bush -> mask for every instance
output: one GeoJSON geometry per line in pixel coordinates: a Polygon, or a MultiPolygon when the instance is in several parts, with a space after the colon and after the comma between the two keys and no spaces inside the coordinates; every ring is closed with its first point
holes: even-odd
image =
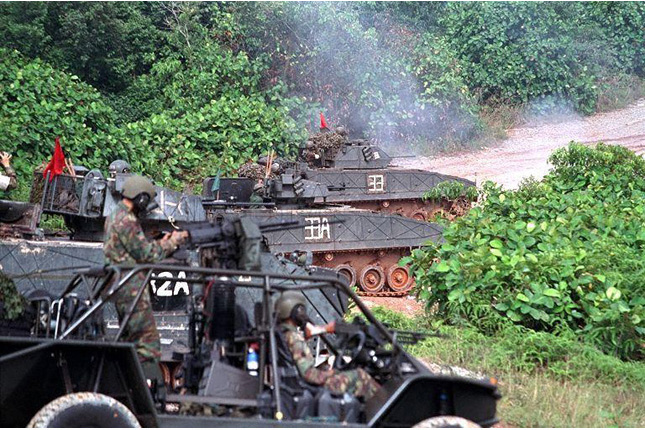
{"type": "MultiPolygon", "coordinates": [[[[180,189],[185,185],[198,186],[205,176],[214,174],[218,169],[231,174],[238,165],[272,149],[284,154],[292,150],[290,144],[302,138],[302,132],[288,114],[287,108],[267,100],[267,94],[251,87],[248,91],[249,95],[233,90],[213,98],[206,99],[193,91],[193,99],[178,89],[171,93],[177,101],[175,105],[136,122],[122,123],[100,93],[74,76],[58,71],[40,60],[26,60],[17,51],[0,50],[0,126],[4,131],[0,139],[1,149],[14,155],[13,162],[19,176],[19,189],[12,197],[26,199],[31,182],[31,174],[38,164],[51,158],[55,138],[60,136],[63,149],[74,163],[105,170],[111,161],[120,158],[128,160],[135,171],[148,175],[161,184],[180,189]]],[[[190,80],[184,82],[186,86],[199,87],[205,78],[203,74],[197,74],[190,80]]]]}
{"type": "Polygon", "coordinates": [[[645,329],[645,288],[641,280],[645,269],[645,233],[641,230],[645,219],[645,161],[624,148],[599,144],[595,149],[572,143],[568,148],[555,151],[550,160],[555,169],[541,182],[527,184],[516,191],[505,191],[491,183],[484,185],[485,202],[444,229],[445,242],[414,251],[412,258],[419,296],[431,307],[437,306],[439,314],[453,322],[469,322],[487,333],[497,332],[507,320],[538,331],[553,331],[565,325],[578,335],[609,353],[622,357],[642,358],[645,329]]]}
{"type": "MultiPolygon", "coordinates": [[[[249,55],[269,54],[270,64],[267,75],[280,77],[289,87],[290,93],[303,96],[310,105],[302,113],[302,119],[308,120],[307,114],[318,104],[325,112],[329,125],[347,125],[353,134],[374,137],[395,153],[402,146],[417,145],[424,149],[429,145],[466,141],[479,131],[476,106],[454,62],[452,52],[441,37],[412,31],[401,23],[395,9],[348,3],[273,3],[231,6],[244,28],[249,55]]],[[[316,118],[309,123],[315,130],[319,123],[316,118]]]]}
{"type": "Polygon", "coordinates": [[[175,118],[170,114],[156,114],[145,120],[127,124],[121,128],[114,128],[109,139],[118,145],[131,148],[130,155],[135,170],[144,172],[160,183],[179,189],[188,184],[199,185],[205,176],[212,175],[218,170],[231,174],[241,164],[272,149],[284,154],[290,150],[289,144],[296,133],[296,127],[283,108],[268,105],[261,96],[240,96],[235,98],[221,97],[200,109],[175,118]]]}
{"type": "Polygon", "coordinates": [[[572,3],[568,4],[536,2],[532,3],[452,3],[447,6],[439,21],[451,46],[463,68],[463,76],[471,91],[481,94],[483,100],[495,99],[510,100],[516,103],[535,101],[541,110],[570,106],[586,114],[595,111],[599,82],[618,73],[634,73],[642,75],[645,47],[642,24],[645,19],[645,7],[641,4],[572,3]]]}
{"type": "Polygon", "coordinates": [[[76,164],[81,163],[89,167],[105,167],[113,159],[124,154],[123,146],[107,146],[100,138],[108,132],[114,119],[114,113],[103,101],[101,96],[97,91],[74,76],[56,70],[40,60],[26,60],[16,51],[0,49],[0,130],[0,147],[14,156],[12,160],[19,177],[19,189],[17,195],[25,198],[31,182],[31,174],[40,162],[50,159],[53,152],[55,138],[60,135],[63,148],[76,164]]]}

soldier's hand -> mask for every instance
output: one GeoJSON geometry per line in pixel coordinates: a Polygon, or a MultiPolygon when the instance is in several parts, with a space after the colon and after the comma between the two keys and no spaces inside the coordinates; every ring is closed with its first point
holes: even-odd
{"type": "Polygon", "coordinates": [[[10,165],[10,161],[12,157],[12,155],[6,152],[0,152],[0,162],[3,166],[7,167],[10,165]]]}
{"type": "Polygon", "coordinates": [[[189,235],[190,234],[186,231],[182,231],[176,230],[170,234],[170,239],[174,241],[175,243],[180,244],[184,243],[187,239],[189,235]]]}
{"type": "Polygon", "coordinates": [[[314,325],[308,322],[305,327],[305,339],[309,339],[314,336],[328,333],[331,334],[335,333],[335,329],[336,323],[335,321],[331,321],[331,322],[325,325],[314,325]]]}

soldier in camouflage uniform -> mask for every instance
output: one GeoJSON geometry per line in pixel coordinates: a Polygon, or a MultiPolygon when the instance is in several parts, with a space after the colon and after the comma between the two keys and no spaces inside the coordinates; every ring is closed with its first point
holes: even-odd
{"type": "MultiPolygon", "coordinates": [[[[104,250],[106,263],[115,265],[120,264],[133,265],[139,263],[152,263],[167,257],[186,239],[188,233],[175,231],[156,241],[147,240],[143,232],[139,219],[145,215],[148,206],[154,199],[156,192],[153,185],[148,179],[135,175],[126,180],[123,186],[122,199],[114,211],[106,220],[104,250]]],[[[158,362],[161,355],[160,338],[153,315],[149,292],[147,288],[136,306],[124,332],[123,340],[134,342],[141,362],[158,362]]],[[[145,277],[143,273],[139,273],[115,294],[115,304],[121,321],[128,311],[145,277]]]]}
{"type": "Polygon", "coordinates": [[[10,163],[12,156],[5,152],[0,152],[0,165],[3,169],[3,173],[0,173],[0,191],[9,191],[17,187],[16,173],[12,167],[10,163]]]}
{"type": "Polygon", "coordinates": [[[347,371],[338,371],[334,369],[323,370],[316,368],[314,358],[301,330],[309,320],[306,315],[304,295],[297,292],[284,292],[276,303],[276,311],[281,322],[279,329],[283,336],[300,374],[307,382],[313,385],[322,385],[334,394],[342,394],[346,392],[351,392],[357,397],[367,400],[376,393],[380,386],[365,370],[359,368],[347,371]]]}

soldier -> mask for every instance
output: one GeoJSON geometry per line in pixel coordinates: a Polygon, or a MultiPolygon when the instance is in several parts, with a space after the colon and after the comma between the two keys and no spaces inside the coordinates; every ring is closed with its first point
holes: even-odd
{"type": "Polygon", "coordinates": [[[5,152],[0,152],[0,163],[4,171],[4,174],[0,174],[0,191],[9,191],[15,189],[17,185],[16,174],[14,170],[10,165],[11,155],[5,152]]]}
{"type": "Polygon", "coordinates": [[[362,397],[365,401],[372,397],[381,386],[364,370],[360,368],[347,371],[338,371],[334,369],[323,370],[316,368],[314,358],[302,332],[309,319],[306,312],[305,298],[301,293],[290,291],[283,293],[277,301],[275,307],[278,318],[281,322],[279,328],[285,339],[288,348],[291,353],[300,374],[307,382],[313,385],[321,385],[328,389],[334,394],[342,394],[346,392],[351,392],[357,397],[362,397]]]}
{"type": "MultiPolygon", "coordinates": [[[[262,179],[257,179],[254,185],[253,191],[250,197],[249,201],[252,203],[263,203],[264,201],[263,197],[262,197],[264,193],[264,180],[262,179]]],[[[262,207],[260,206],[256,206],[255,208],[262,207]]]]}
{"type": "Polygon", "coordinates": [[[131,170],[131,166],[126,161],[118,159],[114,161],[110,164],[108,169],[109,173],[109,177],[113,179],[116,178],[117,174],[129,174],[131,170]]]}
{"type": "MultiPolygon", "coordinates": [[[[105,259],[108,264],[124,264],[149,263],[159,261],[168,256],[186,239],[188,233],[175,231],[165,235],[162,239],[155,241],[148,240],[143,233],[139,219],[144,217],[150,204],[154,200],[156,192],[152,183],[142,176],[135,175],[130,177],[124,182],[121,200],[114,211],[106,220],[104,249],[105,259]]],[[[141,363],[157,363],[161,355],[160,337],[154,319],[149,293],[146,289],[134,310],[124,332],[124,340],[135,342],[141,363]]],[[[138,290],[145,278],[144,273],[140,273],[115,294],[115,303],[121,321],[129,309],[138,290]]]]}

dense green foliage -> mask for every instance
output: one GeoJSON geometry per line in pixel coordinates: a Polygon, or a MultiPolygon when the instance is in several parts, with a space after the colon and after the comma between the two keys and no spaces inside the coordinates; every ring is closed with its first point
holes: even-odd
{"type": "Polygon", "coordinates": [[[642,357],[645,334],[645,287],[642,280],[645,265],[645,160],[622,147],[599,144],[596,148],[573,144],[553,153],[550,160],[555,168],[542,182],[527,181],[516,191],[505,191],[491,183],[484,185],[485,202],[467,215],[451,224],[444,231],[445,242],[414,252],[412,260],[420,296],[433,308],[436,304],[438,314],[454,322],[467,321],[489,334],[496,331],[508,320],[536,330],[553,331],[565,326],[605,351],[621,357],[642,357]]]}
{"type": "Polygon", "coordinates": [[[569,104],[581,112],[589,113],[594,111],[600,85],[617,73],[635,73],[642,77],[645,51],[645,8],[639,3],[590,3],[528,2],[524,3],[495,2],[491,3],[450,3],[440,22],[464,70],[472,89],[478,91],[484,99],[496,98],[518,102],[546,99],[538,103],[541,108],[569,104]]]}
{"type": "Polygon", "coordinates": [[[133,77],[146,71],[154,63],[156,47],[162,43],[165,36],[161,29],[161,15],[154,5],[143,3],[119,2],[18,2],[4,5],[0,8],[0,46],[17,50],[31,57],[39,57],[57,68],[78,76],[84,81],[101,90],[118,91],[125,89],[131,84],[133,77]]]}
{"type": "MultiPolygon", "coordinates": [[[[99,92],[76,77],[56,70],[39,60],[25,60],[16,52],[0,49],[0,128],[3,132],[0,136],[0,146],[13,154],[14,167],[22,178],[29,178],[30,173],[43,161],[50,158],[53,151],[55,136],[61,136],[64,146],[73,160],[81,160],[89,166],[102,165],[106,159],[115,158],[127,149],[114,146],[101,148],[106,152],[106,158],[101,158],[97,143],[105,137],[114,118],[113,112],[104,102],[99,92]]],[[[28,187],[20,184],[24,196],[28,187]]]]}
{"type": "Polygon", "coordinates": [[[177,188],[183,180],[197,185],[201,176],[223,168],[228,171],[271,147],[285,153],[302,141],[307,130],[317,130],[319,111],[324,111],[330,125],[348,125],[352,133],[376,138],[393,153],[465,145],[485,131],[481,105],[532,103],[539,111],[565,107],[592,113],[599,100],[625,98],[619,89],[643,77],[645,56],[644,3],[545,3],[233,2],[11,2],[0,5],[1,78],[2,124],[8,132],[0,139],[3,149],[14,151],[22,185],[30,169],[46,158],[56,135],[63,136],[63,148],[88,167],[103,167],[115,157],[126,158],[140,171],[177,188]]]}
{"type": "MultiPolygon", "coordinates": [[[[51,157],[55,137],[60,136],[63,147],[74,162],[92,168],[104,168],[114,159],[127,158],[136,170],[151,176],[157,181],[180,189],[186,184],[199,184],[204,177],[222,169],[229,172],[237,165],[271,148],[286,152],[285,145],[298,133],[284,106],[270,106],[261,95],[254,93],[250,96],[239,94],[233,98],[223,95],[203,103],[194,110],[188,109],[175,111],[168,109],[135,122],[119,124],[118,115],[98,91],[73,76],[56,70],[39,60],[26,60],[19,53],[0,49],[0,126],[5,131],[0,138],[1,148],[14,154],[14,165],[21,178],[27,179],[35,167],[51,157]]],[[[30,183],[21,179],[19,192],[13,196],[25,198],[30,183]]]]}
{"type": "Polygon", "coordinates": [[[466,198],[467,200],[472,201],[476,200],[478,196],[478,191],[476,187],[472,186],[466,187],[463,183],[455,181],[444,181],[439,183],[433,188],[425,193],[424,192],[423,199],[434,201],[439,201],[443,199],[448,200],[454,200],[462,196],[466,198]]]}

